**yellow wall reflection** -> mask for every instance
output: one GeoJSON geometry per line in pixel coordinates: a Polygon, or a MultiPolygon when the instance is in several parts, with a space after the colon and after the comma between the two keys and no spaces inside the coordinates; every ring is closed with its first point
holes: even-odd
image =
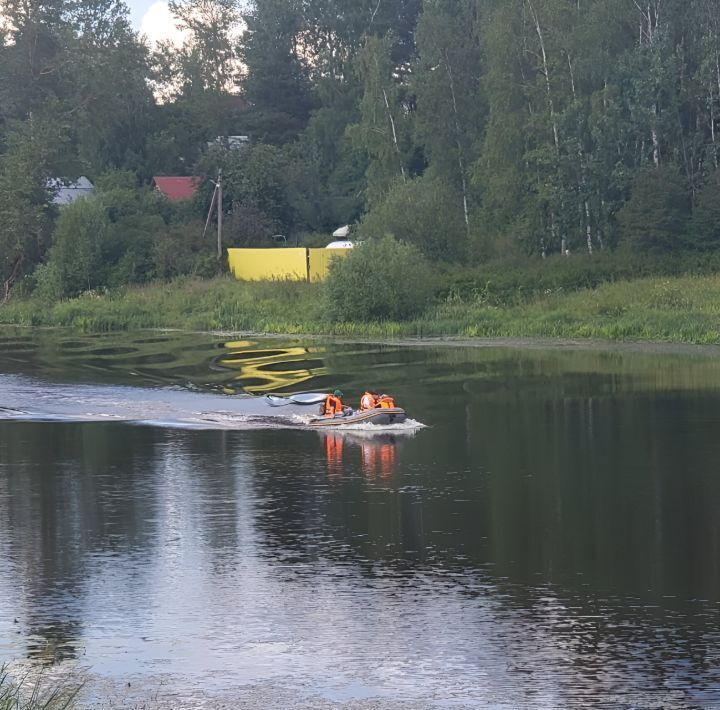
{"type": "Polygon", "coordinates": [[[325,349],[320,347],[299,347],[268,349],[259,347],[257,342],[243,340],[224,343],[224,352],[213,360],[212,368],[226,370],[234,373],[232,380],[239,383],[246,392],[258,394],[288,390],[297,390],[298,386],[304,385],[329,373],[321,357],[325,353],[325,349]]]}

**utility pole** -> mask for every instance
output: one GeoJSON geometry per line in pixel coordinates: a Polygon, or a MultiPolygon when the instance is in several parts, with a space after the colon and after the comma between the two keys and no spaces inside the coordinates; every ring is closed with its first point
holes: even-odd
{"type": "Polygon", "coordinates": [[[222,179],[222,171],[221,168],[218,172],[217,188],[218,200],[217,225],[217,256],[218,260],[221,260],[223,251],[222,246],[222,231],[223,225],[222,221],[223,217],[223,202],[222,179]]]}

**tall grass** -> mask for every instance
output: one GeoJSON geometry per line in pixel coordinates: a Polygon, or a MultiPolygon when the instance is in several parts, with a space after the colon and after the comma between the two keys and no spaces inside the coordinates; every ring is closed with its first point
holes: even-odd
{"type": "Polygon", "coordinates": [[[44,683],[41,675],[31,682],[28,676],[24,677],[17,683],[12,680],[7,666],[3,665],[0,669],[0,710],[71,710],[75,707],[77,697],[82,687],[78,686],[71,687],[65,684],[56,684],[52,685],[44,683]]]}
{"type": "Polygon", "coordinates": [[[183,279],[170,283],[128,288],[101,295],[88,294],[72,300],[49,304],[31,300],[17,300],[0,309],[0,324],[47,326],[67,326],[89,332],[159,328],[208,331],[334,335],[348,337],[431,337],[435,336],[581,338],[709,343],[720,343],[720,276],[685,276],[677,277],[657,277],[609,283],[571,293],[549,289],[521,303],[495,304],[479,292],[445,294],[420,317],[401,322],[333,322],[324,314],[321,285],[289,282],[243,283],[227,278],[204,280],[183,279]]]}

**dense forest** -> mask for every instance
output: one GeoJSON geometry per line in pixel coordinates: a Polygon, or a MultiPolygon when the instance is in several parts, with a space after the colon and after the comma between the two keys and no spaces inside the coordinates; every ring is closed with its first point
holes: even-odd
{"type": "Polygon", "coordinates": [[[536,256],[621,249],[641,255],[720,250],[720,3],[715,0],[255,0],[171,0],[170,7],[183,31],[183,44],[151,47],[132,30],[123,0],[5,0],[0,28],[0,258],[1,302],[17,286],[63,296],[105,286],[214,271],[211,241],[200,238],[218,170],[223,169],[225,240],[228,245],[266,244],[273,233],[310,245],[348,222],[362,239],[390,234],[417,247],[428,259],[470,266],[519,253],[536,256]],[[178,209],[149,189],[153,175],[199,175],[203,183],[196,201],[178,209]],[[58,210],[47,178],[73,179],[86,174],[97,187],[94,197],[58,210]],[[223,137],[247,135],[250,142],[233,149],[223,137]]]}

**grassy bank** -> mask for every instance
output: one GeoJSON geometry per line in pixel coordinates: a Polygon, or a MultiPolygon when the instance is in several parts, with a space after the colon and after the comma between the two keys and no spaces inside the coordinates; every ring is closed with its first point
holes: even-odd
{"type": "Polygon", "coordinates": [[[172,283],[122,289],[102,295],[85,295],[75,299],[49,304],[31,300],[15,300],[0,309],[0,324],[31,326],[67,326],[90,332],[152,328],[178,328],[187,330],[341,335],[362,337],[441,336],[586,338],[705,343],[720,344],[720,276],[683,276],[615,282],[571,293],[553,290],[531,297],[521,304],[495,305],[480,291],[461,296],[455,293],[432,306],[421,318],[401,323],[332,323],[325,318],[320,286],[302,283],[240,283],[226,277],[207,281],[181,280],[172,283]]]}

